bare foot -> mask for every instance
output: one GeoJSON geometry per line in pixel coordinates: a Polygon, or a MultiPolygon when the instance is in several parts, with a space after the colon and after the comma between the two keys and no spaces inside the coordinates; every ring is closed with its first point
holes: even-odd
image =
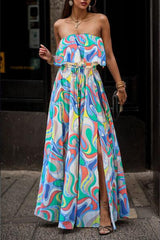
{"type": "Polygon", "coordinates": [[[110,216],[109,210],[108,201],[100,201],[100,226],[111,226],[109,229],[101,227],[99,229],[99,233],[102,234],[106,234],[110,232],[111,232],[112,228],[112,227],[110,216]]]}

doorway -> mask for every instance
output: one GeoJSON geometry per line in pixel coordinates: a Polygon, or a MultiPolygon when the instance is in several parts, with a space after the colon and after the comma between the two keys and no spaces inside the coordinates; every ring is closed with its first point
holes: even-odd
{"type": "Polygon", "coordinates": [[[39,57],[38,50],[41,43],[48,45],[50,45],[48,36],[50,33],[49,0],[44,1],[40,0],[23,0],[25,1],[17,0],[17,1],[1,0],[1,37],[2,35],[1,44],[1,53],[4,59],[3,60],[5,68],[1,72],[1,109],[5,111],[34,111],[47,112],[50,93],[50,69],[39,57]]]}
{"type": "MultiPolygon", "coordinates": [[[[150,2],[145,0],[140,1],[136,0],[131,2],[123,0],[121,1],[109,0],[107,1],[103,1],[98,6],[99,11],[105,14],[108,18],[110,23],[112,43],[113,50],[120,72],[122,80],[126,81],[127,100],[124,106],[124,110],[121,114],[119,119],[114,123],[115,125],[117,136],[121,151],[125,171],[131,172],[138,171],[143,171],[151,168],[151,144],[150,113],[151,109],[150,82],[150,2]]],[[[107,67],[101,72],[104,85],[110,105],[111,107],[111,98],[114,90],[116,90],[115,86],[115,82],[107,67]]]]}

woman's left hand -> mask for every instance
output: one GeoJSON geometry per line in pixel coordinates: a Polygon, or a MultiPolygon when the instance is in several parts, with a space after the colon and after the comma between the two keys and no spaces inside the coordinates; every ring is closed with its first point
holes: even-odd
{"type": "Polygon", "coordinates": [[[127,94],[125,88],[126,87],[122,87],[118,89],[117,92],[118,97],[119,101],[119,102],[122,106],[125,102],[127,98],[127,94]]]}

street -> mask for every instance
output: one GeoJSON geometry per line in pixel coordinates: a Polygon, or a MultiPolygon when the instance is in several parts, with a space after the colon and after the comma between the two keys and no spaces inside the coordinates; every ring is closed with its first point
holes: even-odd
{"type": "Polygon", "coordinates": [[[1,221],[2,225],[2,240],[47,240],[74,239],[81,240],[79,239],[87,240],[92,239],[135,240],[156,240],[160,239],[160,219],[151,207],[151,203],[153,200],[153,172],[151,171],[132,173],[125,173],[125,176],[129,199],[130,205],[130,218],[126,220],[126,219],[116,221],[117,230],[110,234],[105,236],[99,236],[97,228],[74,228],[74,230],[65,230],[57,228],[57,223],[48,222],[33,215],[36,202],[40,177],[40,172],[36,171],[15,170],[15,171],[1,170],[1,210],[2,217],[1,221]]]}

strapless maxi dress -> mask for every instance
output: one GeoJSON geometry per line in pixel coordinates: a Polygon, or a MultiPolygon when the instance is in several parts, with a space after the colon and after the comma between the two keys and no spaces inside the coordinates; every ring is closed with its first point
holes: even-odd
{"type": "Polygon", "coordinates": [[[105,177],[106,186],[111,220],[114,230],[116,229],[116,221],[120,218],[128,218],[130,209],[121,155],[117,139],[109,104],[100,75],[96,67],[97,65],[106,66],[106,58],[103,40],[101,37],[86,33],[79,34],[71,34],[61,39],[54,57],[54,65],[59,66],[52,90],[49,105],[45,139],[43,161],[36,205],[34,215],[51,222],[58,222],[58,228],[71,229],[75,227],[98,227],[100,223],[99,186],[99,182],[97,142],[97,132],[99,132],[105,177]]]}

